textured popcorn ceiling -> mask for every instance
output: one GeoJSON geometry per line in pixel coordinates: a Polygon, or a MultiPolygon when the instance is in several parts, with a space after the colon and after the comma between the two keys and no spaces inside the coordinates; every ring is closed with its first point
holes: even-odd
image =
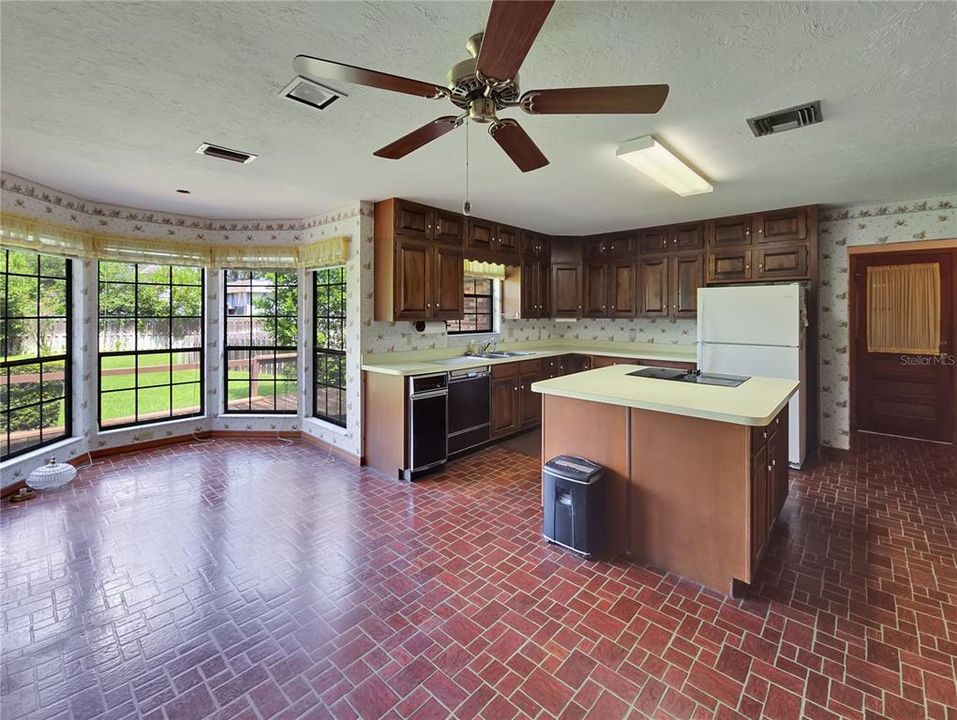
{"type": "MultiPolygon", "coordinates": [[[[575,233],[646,225],[807,202],[842,204],[937,196],[957,191],[957,81],[955,49],[957,6],[951,3],[557,3],[522,69],[522,88],[668,82],[673,92],[658,116],[534,117],[512,110],[553,163],[541,171],[521,175],[480,126],[472,127],[472,211],[546,231],[575,233]],[[613,156],[619,142],[653,132],[697,165],[717,186],[711,195],[681,199],[647,180],[613,156]],[[745,117],[820,98],[826,119],[822,125],[758,140],[747,129],[745,117]]],[[[374,158],[372,151],[439,115],[453,113],[453,105],[341,84],[348,96],[322,114],[276,95],[292,78],[291,60],[299,51],[440,83],[450,65],[465,57],[465,38],[483,27],[488,5],[480,2],[196,3],[3,2],[2,7],[2,169],[94,200],[159,210],[228,218],[305,216],[361,200],[400,195],[456,209],[462,203],[465,132],[461,128],[401,161],[374,158]],[[192,154],[204,140],[261,155],[251,166],[234,165],[192,154]],[[191,197],[174,194],[181,186],[193,190],[191,197]]]]}

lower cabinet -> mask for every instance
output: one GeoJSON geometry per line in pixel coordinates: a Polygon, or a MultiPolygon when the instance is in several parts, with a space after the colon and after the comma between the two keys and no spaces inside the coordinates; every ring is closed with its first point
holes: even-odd
{"type": "Polygon", "coordinates": [[[531,390],[531,385],[544,377],[542,359],[531,360],[497,365],[492,367],[491,399],[491,434],[493,439],[501,437],[539,425],[541,421],[541,396],[531,390]]]}
{"type": "Polygon", "coordinates": [[[599,356],[595,355],[591,357],[591,368],[594,369],[616,365],[626,364],[627,365],[637,365],[638,361],[634,359],[618,357],[604,356],[599,356]]]}
{"type": "Polygon", "coordinates": [[[788,493],[788,409],[786,406],[768,426],[751,428],[751,509],[750,513],[752,576],[769,542],[773,525],[784,506],[788,493]]]}

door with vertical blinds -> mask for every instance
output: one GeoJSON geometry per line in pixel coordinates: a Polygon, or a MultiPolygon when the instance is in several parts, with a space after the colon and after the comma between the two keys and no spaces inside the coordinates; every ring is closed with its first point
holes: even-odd
{"type": "Polygon", "coordinates": [[[955,405],[954,308],[954,280],[957,251],[902,253],[895,252],[852,256],[852,299],[854,306],[851,340],[854,345],[854,362],[851,372],[854,427],[860,431],[947,442],[953,442],[955,405]]]}

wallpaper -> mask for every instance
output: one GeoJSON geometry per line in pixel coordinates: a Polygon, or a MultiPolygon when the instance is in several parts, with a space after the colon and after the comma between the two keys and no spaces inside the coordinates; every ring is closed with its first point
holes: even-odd
{"type": "Polygon", "coordinates": [[[957,238],[957,195],[934,199],[877,205],[862,205],[822,210],[820,217],[821,288],[820,295],[820,405],[821,439],[824,445],[845,449],[849,447],[850,411],[849,407],[848,324],[848,247],[924,240],[957,238]]]}

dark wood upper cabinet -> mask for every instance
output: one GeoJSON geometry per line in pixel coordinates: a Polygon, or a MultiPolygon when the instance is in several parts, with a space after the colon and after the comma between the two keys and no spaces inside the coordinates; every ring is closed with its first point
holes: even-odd
{"type": "Polygon", "coordinates": [[[395,232],[406,236],[430,240],[432,208],[400,199],[394,199],[394,217],[395,221],[394,228],[395,232]]]}
{"type": "Polygon", "coordinates": [[[607,241],[608,255],[612,258],[631,258],[635,251],[634,237],[630,234],[617,234],[609,237],[607,241]]]}
{"type": "Polygon", "coordinates": [[[395,319],[430,319],[432,312],[432,298],[433,272],[432,247],[427,241],[402,237],[395,243],[395,319]]]}
{"type": "Polygon", "coordinates": [[[636,313],[637,294],[636,289],[636,267],[634,262],[626,261],[620,261],[609,264],[607,277],[608,281],[608,314],[612,317],[634,317],[636,313]]]}
{"type": "Polygon", "coordinates": [[[639,273],[638,284],[640,301],[639,302],[639,314],[644,317],[663,317],[668,315],[668,270],[669,264],[667,256],[643,259],[639,263],[639,273]]]}
{"type": "Polygon", "coordinates": [[[705,228],[705,223],[701,222],[672,226],[669,233],[670,237],[669,249],[677,251],[700,249],[704,248],[705,228]]]}
{"type": "Polygon", "coordinates": [[[607,256],[608,248],[608,244],[607,239],[603,236],[595,236],[586,239],[584,245],[584,256],[589,259],[602,259],[607,256]]]}
{"type": "Polygon", "coordinates": [[[521,231],[522,256],[527,257],[547,257],[550,253],[550,237],[529,231],[521,231]]]}
{"type": "Polygon", "coordinates": [[[431,239],[449,244],[461,245],[465,234],[466,220],[462,215],[435,208],[429,225],[432,233],[431,239]]]}
{"type": "Polygon", "coordinates": [[[671,257],[670,280],[669,285],[670,289],[669,314],[673,317],[696,317],[697,313],[696,301],[698,289],[704,285],[704,259],[702,253],[691,255],[671,257]]]}
{"type": "Polygon", "coordinates": [[[808,246],[804,244],[791,244],[793,245],[761,247],[755,251],[757,264],[754,277],[761,280],[792,279],[799,279],[807,276],[808,270],[808,246]]]}
{"type": "Polygon", "coordinates": [[[748,281],[752,279],[751,261],[752,251],[748,249],[731,249],[712,252],[708,255],[707,282],[711,283],[748,281]]]}
{"type": "Polygon", "coordinates": [[[466,248],[482,251],[492,251],[495,244],[496,236],[496,223],[478,218],[470,217],[468,223],[468,231],[466,237],[466,248]]]}
{"type": "Polygon", "coordinates": [[[713,247],[724,247],[746,245],[751,244],[752,238],[752,219],[750,215],[736,217],[720,218],[710,222],[711,228],[709,234],[709,245],[713,247]]]}
{"type": "Polygon", "coordinates": [[[644,254],[651,254],[659,252],[665,252],[668,250],[669,232],[669,228],[665,227],[642,230],[639,237],[640,252],[644,254]]]}
{"type": "Polygon", "coordinates": [[[584,264],[583,290],[584,298],[583,315],[587,317],[606,317],[608,289],[607,279],[608,265],[603,262],[593,262],[584,264]]]}
{"type": "Polygon", "coordinates": [[[582,296],[582,268],[579,263],[567,262],[551,264],[552,288],[552,317],[561,318],[577,318],[582,316],[583,307],[582,296]]]}
{"type": "Polygon", "coordinates": [[[521,318],[541,318],[550,316],[551,301],[550,296],[550,268],[549,264],[540,259],[532,259],[526,258],[521,261],[521,318]]]}
{"type": "Polygon", "coordinates": [[[520,231],[516,228],[506,225],[498,224],[496,232],[496,249],[504,254],[508,254],[519,255],[520,231]]]}
{"type": "Polygon", "coordinates": [[[464,307],[464,255],[461,248],[448,247],[443,245],[436,245],[431,248],[434,264],[434,283],[435,295],[432,308],[432,317],[436,319],[453,320],[463,317],[464,307]]]}
{"type": "Polygon", "coordinates": [[[807,238],[807,208],[799,207],[760,213],[753,216],[753,222],[759,242],[771,242],[802,241],[807,238]]]}

